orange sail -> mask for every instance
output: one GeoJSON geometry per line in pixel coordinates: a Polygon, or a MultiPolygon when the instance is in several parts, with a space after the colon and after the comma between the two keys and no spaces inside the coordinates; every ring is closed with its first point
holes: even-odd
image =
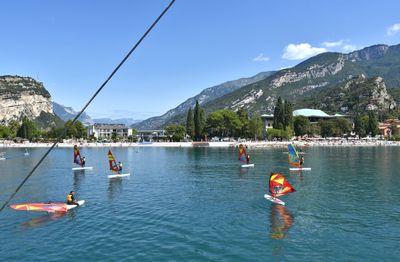
{"type": "Polygon", "coordinates": [[[244,146],[242,145],[244,144],[240,144],[239,147],[238,156],[238,160],[243,162],[247,162],[246,159],[246,151],[244,146]]]}
{"type": "Polygon", "coordinates": [[[118,167],[115,159],[111,152],[111,150],[109,150],[108,155],[109,164],[110,170],[115,171],[113,172],[118,172],[118,167]]]}
{"type": "Polygon", "coordinates": [[[271,173],[269,181],[269,190],[271,194],[273,197],[277,197],[285,195],[289,193],[294,192],[296,191],[285,178],[282,173],[271,173]]]}
{"type": "Polygon", "coordinates": [[[56,212],[64,212],[68,211],[67,204],[61,203],[28,203],[26,204],[18,204],[10,205],[10,207],[17,210],[32,211],[37,211],[56,212]]]}

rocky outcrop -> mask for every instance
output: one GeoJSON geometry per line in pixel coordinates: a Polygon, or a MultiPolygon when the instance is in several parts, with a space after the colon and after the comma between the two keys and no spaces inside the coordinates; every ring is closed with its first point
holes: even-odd
{"type": "Polygon", "coordinates": [[[7,124],[12,120],[17,120],[19,121],[24,117],[34,120],[40,116],[42,112],[50,114],[53,114],[53,110],[52,106],[51,97],[48,91],[44,88],[43,84],[29,77],[9,76],[0,76],[0,124],[7,124]]]}
{"type": "Polygon", "coordinates": [[[320,109],[330,113],[335,113],[339,112],[343,114],[354,113],[354,112],[363,113],[367,111],[376,111],[381,112],[389,110],[393,110],[396,106],[396,102],[388,92],[383,78],[381,77],[366,78],[365,76],[359,76],[361,77],[354,78],[340,85],[320,93],[318,96],[319,99],[314,100],[310,99],[304,106],[320,109]]]}

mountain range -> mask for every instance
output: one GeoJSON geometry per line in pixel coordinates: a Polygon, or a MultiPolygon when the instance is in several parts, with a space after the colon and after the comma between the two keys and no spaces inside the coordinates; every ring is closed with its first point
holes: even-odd
{"type": "MultiPolygon", "coordinates": [[[[398,102],[397,91],[400,86],[400,45],[389,46],[380,44],[368,47],[349,53],[328,52],[317,55],[306,60],[293,67],[273,72],[268,72],[259,79],[230,90],[220,96],[209,99],[201,103],[206,112],[210,112],[220,109],[230,109],[235,111],[242,108],[248,111],[251,115],[258,114],[272,113],[277,99],[280,96],[292,102],[295,108],[304,107],[313,107],[312,103],[307,104],[307,97],[318,97],[321,91],[337,87],[360,76],[367,79],[376,77],[380,77],[391,94],[395,96],[394,99],[398,102]]],[[[151,129],[157,129],[172,123],[184,123],[188,108],[193,107],[193,103],[183,103],[176,108],[169,111],[161,117],[151,118],[135,125],[136,128],[151,129]]],[[[200,94],[190,100],[194,101],[200,97],[200,94]]]]}
{"type": "Polygon", "coordinates": [[[162,127],[166,124],[170,122],[174,119],[183,115],[187,112],[189,108],[193,108],[196,103],[196,99],[200,104],[204,104],[208,102],[216,99],[232,92],[242,87],[247,85],[261,80],[273,74],[276,71],[268,71],[259,73],[251,77],[246,78],[242,78],[235,80],[230,81],[211,87],[205,89],[197,95],[188,99],[173,109],[170,110],[161,116],[158,116],[150,118],[132,125],[134,127],[140,130],[158,129],[162,127]]]}
{"type": "MultiPolygon", "coordinates": [[[[250,115],[272,113],[278,96],[291,101],[295,109],[307,107],[325,110],[330,113],[340,113],[351,114],[358,110],[393,110],[400,101],[400,45],[374,45],[350,53],[326,52],[310,58],[293,67],[277,71],[263,72],[251,77],[230,81],[205,89],[197,95],[188,99],[173,109],[161,116],[155,117],[139,122],[129,118],[114,119],[105,118],[91,119],[85,112],[80,119],[86,125],[96,122],[109,123],[122,123],[143,130],[162,128],[171,123],[185,123],[187,110],[194,107],[197,99],[206,112],[222,109],[238,110],[242,108],[248,111],[250,115]]],[[[42,83],[29,77],[11,76],[0,76],[0,124],[7,124],[12,120],[20,120],[24,117],[34,120],[42,127],[60,126],[62,122],[61,118],[65,121],[74,117],[78,113],[71,108],[51,101],[51,96],[42,83]]]]}

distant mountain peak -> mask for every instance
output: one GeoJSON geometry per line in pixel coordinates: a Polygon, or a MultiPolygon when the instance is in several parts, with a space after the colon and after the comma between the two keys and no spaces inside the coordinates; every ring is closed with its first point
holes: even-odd
{"type": "Polygon", "coordinates": [[[236,80],[228,81],[216,86],[209,87],[205,89],[195,96],[188,99],[173,109],[169,110],[163,115],[150,118],[138,123],[137,123],[132,126],[140,130],[157,129],[161,127],[170,122],[180,122],[176,119],[181,119],[186,113],[189,109],[194,107],[197,99],[199,102],[199,104],[204,104],[208,102],[228,94],[244,86],[264,79],[274,73],[276,71],[271,71],[267,72],[262,72],[248,78],[241,78],[236,80]]]}
{"type": "MultiPolygon", "coordinates": [[[[71,107],[67,107],[58,103],[54,102],[53,103],[53,107],[54,113],[58,116],[63,120],[66,121],[74,119],[78,112],[77,112],[71,107]]],[[[78,120],[84,124],[85,125],[89,125],[93,124],[93,122],[91,118],[84,112],[83,112],[79,118],[78,120]]]]}

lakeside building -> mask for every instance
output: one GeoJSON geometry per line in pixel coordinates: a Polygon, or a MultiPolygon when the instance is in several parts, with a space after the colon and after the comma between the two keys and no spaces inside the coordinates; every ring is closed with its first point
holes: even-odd
{"type": "Polygon", "coordinates": [[[132,135],[132,129],[128,127],[127,127],[123,124],[109,124],[97,123],[93,125],[91,125],[87,128],[88,134],[88,136],[93,136],[98,139],[111,139],[114,133],[117,137],[123,138],[127,138],[132,135]]]}
{"type": "Polygon", "coordinates": [[[388,138],[392,137],[393,133],[396,134],[400,134],[400,120],[396,119],[387,119],[386,121],[378,123],[378,127],[380,134],[381,135],[386,138],[388,138]]]}
{"type": "Polygon", "coordinates": [[[162,140],[163,141],[166,139],[165,130],[138,130],[137,132],[137,136],[140,142],[151,142],[158,141],[162,140]]]}
{"type": "Polygon", "coordinates": [[[337,114],[333,115],[329,115],[321,110],[313,109],[299,109],[293,111],[293,117],[298,116],[304,116],[308,118],[311,124],[312,123],[317,123],[321,121],[328,120],[332,118],[341,117],[346,117],[343,115],[337,114]]]}
{"type": "MultiPolygon", "coordinates": [[[[337,114],[333,115],[329,115],[321,110],[313,109],[308,109],[307,108],[303,109],[293,110],[293,117],[298,116],[304,116],[308,118],[311,124],[315,124],[321,121],[322,121],[338,117],[348,117],[343,115],[337,114]]],[[[264,138],[269,128],[273,128],[273,121],[274,115],[272,114],[262,114],[261,118],[264,124],[263,134],[264,138]]]]}

